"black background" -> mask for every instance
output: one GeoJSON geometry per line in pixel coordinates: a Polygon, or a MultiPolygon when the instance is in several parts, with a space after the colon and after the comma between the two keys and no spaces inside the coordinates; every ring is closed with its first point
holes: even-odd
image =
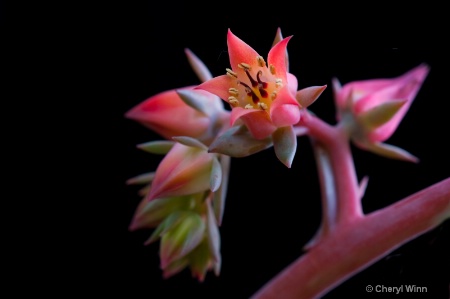
{"type": "MultiPolygon", "coordinates": [[[[167,280],[162,279],[159,267],[158,244],[142,245],[151,231],[128,232],[128,226],[138,202],[137,188],[124,185],[127,178],[156,169],[161,157],[139,151],[134,145],[161,138],[154,133],[134,122],[124,118],[124,113],[142,101],[158,92],[199,83],[189,66],[183,50],[188,47],[207,65],[214,76],[221,75],[229,65],[225,37],[229,28],[265,58],[279,26],[285,36],[294,35],[289,43],[290,71],[298,77],[299,88],[328,84],[328,88],[310,109],[329,123],[334,123],[334,109],[331,91],[331,77],[337,77],[343,84],[356,80],[396,77],[423,62],[431,66],[431,70],[412,106],[395,133],[387,142],[403,148],[421,159],[418,164],[390,160],[353,148],[358,178],[369,175],[369,183],[363,202],[364,212],[374,211],[448,177],[450,173],[448,134],[447,92],[439,71],[433,23],[424,21],[433,14],[426,6],[394,9],[390,6],[362,7],[335,7],[325,3],[316,5],[254,2],[250,5],[237,2],[216,2],[211,4],[141,1],[121,1],[96,5],[76,4],[50,8],[56,11],[28,26],[26,32],[34,39],[27,44],[37,51],[29,51],[40,67],[53,74],[44,91],[56,96],[56,100],[38,102],[54,119],[44,126],[55,133],[46,145],[45,155],[57,164],[49,180],[37,190],[45,195],[55,195],[56,200],[42,200],[32,206],[44,207],[45,212],[36,217],[45,224],[37,229],[27,224],[23,235],[38,233],[23,249],[31,262],[15,268],[14,279],[36,282],[28,290],[65,297],[70,294],[107,296],[116,295],[121,298],[248,298],[276,274],[302,254],[302,246],[313,236],[320,222],[320,196],[315,165],[309,141],[304,137],[298,138],[298,149],[291,170],[282,165],[270,149],[250,157],[232,160],[229,187],[223,224],[221,228],[223,265],[220,277],[208,272],[205,282],[199,283],[185,271],[167,280]]],[[[428,294],[408,294],[408,298],[448,298],[449,280],[449,221],[406,244],[328,293],[324,298],[356,297],[361,298],[399,297],[392,294],[365,293],[366,284],[396,286],[407,284],[428,287],[428,294]]],[[[41,170],[48,166],[46,158],[36,155],[41,170]]],[[[32,67],[33,76],[39,77],[40,71],[32,67]]]]}

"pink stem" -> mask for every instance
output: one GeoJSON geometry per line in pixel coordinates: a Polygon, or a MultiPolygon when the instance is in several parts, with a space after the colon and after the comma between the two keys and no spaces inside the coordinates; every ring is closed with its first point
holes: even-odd
{"type": "MultiPolygon", "coordinates": [[[[305,126],[308,130],[308,134],[313,140],[317,141],[318,146],[324,149],[325,154],[329,157],[333,174],[336,196],[337,216],[337,223],[346,222],[350,222],[358,218],[362,217],[362,211],[360,199],[360,192],[347,134],[341,126],[332,127],[313,115],[305,114],[300,124],[305,126]]],[[[328,223],[333,223],[332,219],[328,219],[328,223]]]]}
{"type": "Polygon", "coordinates": [[[346,223],[338,226],[334,232],[323,239],[309,252],[299,258],[270,281],[254,295],[252,299],[274,298],[295,299],[318,298],[356,273],[371,265],[390,252],[423,233],[435,228],[450,216],[450,177],[391,205],[368,215],[355,219],[353,223],[346,223]]]}

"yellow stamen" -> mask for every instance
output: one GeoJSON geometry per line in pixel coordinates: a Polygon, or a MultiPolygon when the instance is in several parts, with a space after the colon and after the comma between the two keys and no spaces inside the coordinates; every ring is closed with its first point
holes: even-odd
{"type": "Polygon", "coordinates": [[[275,75],[276,74],[276,70],[274,65],[271,64],[269,68],[270,68],[270,71],[272,75],[275,75]]]}
{"type": "Polygon", "coordinates": [[[277,96],[277,92],[275,91],[273,91],[270,96],[272,100],[275,100],[277,96]]]}
{"type": "Polygon", "coordinates": [[[238,67],[245,70],[251,70],[251,68],[249,64],[244,63],[240,63],[239,62],[238,67]]]}
{"type": "Polygon", "coordinates": [[[278,78],[274,81],[276,82],[276,87],[278,87],[278,88],[283,86],[282,81],[282,79],[278,78]]]}
{"type": "Polygon", "coordinates": [[[264,58],[261,56],[257,56],[257,61],[260,67],[265,67],[266,65],[264,58]]]}
{"type": "Polygon", "coordinates": [[[229,88],[229,93],[234,96],[238,96],[239,94],[238,89],[234,88],[229,88]]]}
{"type": "Polygon", "coordinates": [[[237,73],[233,72],[231,69],[227,68],[226,67],[227,75],[228,75],[232,77],[237,78],[237,73]]]}
{"type": "Polygon", "coordinates": [[[243,108],[248,109],[253,109],[253,105],[249,104],[248,104],[243,108]]]}
{"type": "Polygon", "coordinates": [[[268,107],[265,103],[261,102],[259,102],[258,105],[262,110],[266,110],[268,107]]]}
{"type": "Polygon", "coordinates": [[[238,106],[239,104],[239,102],[236,98],[231,96],[231,97],[228,98],[228,100],[229,104],[233,106],[234,107],[238,106]]]}

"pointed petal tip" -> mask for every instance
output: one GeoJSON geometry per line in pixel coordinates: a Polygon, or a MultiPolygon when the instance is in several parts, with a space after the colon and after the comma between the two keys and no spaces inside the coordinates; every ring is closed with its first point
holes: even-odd
{"type": "Polygon", "coordinates": [[[125,118],[128,119],[134,120],[135,119],[134,116],[135,112],[134,114],[134,109],[131,109],[127,111],[124,115],[125,118]]]}
{"type": "Polygon", "coordinates": [[[133,220],[128,227],[128,231],[132,232],[137,230],[138,228],[138,226],[135,220],[133,220]]]}

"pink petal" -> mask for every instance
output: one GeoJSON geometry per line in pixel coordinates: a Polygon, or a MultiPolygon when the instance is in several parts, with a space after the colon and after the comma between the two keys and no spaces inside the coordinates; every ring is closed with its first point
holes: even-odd
{"type": "Polygon", "coordinates": [[[234,107],[231,112],[230,121],[230,125],[233,126],[238,119],[247,114],[252,113],[258,112],[260,110],[252,109],[245,109],[241,107],[234,107]]]}
{"type": "Polygon", "coordinates": [[[220,75],[222,76],[215,77],[201,84],[194,88],[194,89],[198,89],[207,91],[219,97],[225,101],[228,102],[228,98],[230,95],[228,91],[230,87],[231,87],[233,82],[231,78],[227,75],[220,75]]]}
{"type": "Polygon", "coordinates": [[[285,104],[277,107],[271,110],[271,117],[273,124],[277,127],[291,126],[299,122],[300,118],[300,110],[298,105],[285,104]]]}
{"type": "Polygon", "coordinates": [[[289,91],[294,95],[296,94],[298,86],[298,81],[295,75],[291,74],[292,73],[287,73],[287,77],[288,87],[289,91]]]}
{"type": "Polygon", "coordinates": [[[246,63],[250,65],[250,66],[257,65],[257,58],[259,55],[254,49],[247,44],[232,33],[228,28],[227,41],[230,63],[232,70],[237,73],[239,77],[246,77],[244,70],[238,67],[238,63],[246,63]]]}
{"type": "Polygon", "coordinates": [[[295,125],[300,119],[300,107],[297,101],[293,95],[289,92],[287,87],[280,89],[277,96],[270,108],[270,117],[274,125],[277,127],[295,125]]]}
{"type": "Polygon", "coordinates": [[[278,43],[273,47],[271,49],[269,52],[267,60],[268,60],[268,66],[273,65],[275,68],[276,72],[275,77],[280,78],[285,82],[287,81],[286,58],[286,50],[288,42],[292,37],[293,36],[288,36],[290,37],[285,38],[278,43]]]}
{"type": "Polygon", "coordinates": [[[148,200],[159,198],[197,193],[209,189],[210,185],[210,174],[213,156],[205,151],[197,148],[187,146],[177,143],[160,163],[156,171],[150,192],[148,196],[148,200]]]}
{"type": "MultiPolygon", "coordinates": [[[[175,90],[162,92],[147,99],[135,106],[125,114],[125,117],[134,120],[138,122],[159,134],[165,138],[169,139],[174,136],[181,135],[195,137],[202,135],[208,128],[210,124],[210,120],[206,116],[185,104],[181,99],[175,90]]],[[[191,89],[194,87],[186,87],[182,89],[191,89]]]]}
{"type": "Polygon", "coordinates": [[[236,107],[232,109],[230,121],[233,126],[237,120],[241,118],[244,123],[252,134],[256,139],[263,139],[270,135],[276,128],[272,123],[267,112],[265,111],[254,109],[245,109],[240,107],[236,107]]]}

